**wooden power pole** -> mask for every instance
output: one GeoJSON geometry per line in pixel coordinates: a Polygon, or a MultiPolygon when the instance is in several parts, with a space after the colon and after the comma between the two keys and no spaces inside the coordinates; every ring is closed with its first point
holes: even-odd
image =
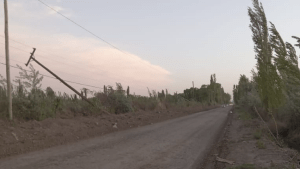
{"type": "Polygon", "coordinates": [[[89,103],[94,106],[95,105],[84,96],[83,95],[83,94],[78,92],[78,91],[68,84],[62,79],[46,67],[38,61],[33,57],[36,50],[37,49],[33,48],[33,52],[32,52],[30,57],[28,61],[25,65],[28,66],[28,64],[29,64],[31,60],[35,61],[35,62],[46,70],[61,82],[77,94],[84,100],[88,102],[89,103]]]}
{"type": "Polygon", "coordinates": [[[5,20],[5,43],[6,61],[6,69],[7,83],[7,87],[8,105],[9,119],[11,120],[13,119],[12,108],[12,94],[11,87],[10,70],[9,52],[9,44],[8,27],[8,13],[7,4],[7,0],[4,0],[4,4],[5,20]]]}

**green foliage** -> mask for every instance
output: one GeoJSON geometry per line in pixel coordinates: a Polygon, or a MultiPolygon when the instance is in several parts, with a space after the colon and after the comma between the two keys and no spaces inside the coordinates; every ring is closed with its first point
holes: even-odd
{"type": "Polygon", "coordinates": [[[52,98],[56,97],[55,96],[55,93],[52,89],[51,87],[47,87],[46,90],[46,96],[52,98]]]}
{"type": "Polygon", "coordinates": [[[286,100],[285,105],[279,108],[278,112],[286,116],[290,116],[290,128],[296,128],[300,127],[299,122],[298,124],[300,112],[300,72],[298,66],[298,58],[295,50],[293,46],[288,42],[284,43],[279,33],[273,24],[270,29],[272,33],[271,38],[271,43],[274,50],[276,54],[274,57],[274,64],[276,65],[277,69],[281,76],[283,83],[284,87],[285,99],[286,100]],[[295,123],[294,119],[297,119],[295,123]]]}
{"type": "Polygon", "coordinates": [[[296,36],[292,36],[292,38],[296,39],[298,44],[296,44],[294,45],[300,48],[300,38],[296,36]]]}
{"type": "Polygon", "coordinates": [[[7,111],[7,101],[6,88],[5,88],[1,86],[0,87],[0,113],[6,111],[7,111]]]}
{"type": "Polygon", "coordinates": [[[158,91],[157,95],[160,101],[166,100],[165,99],[166,97],[163,89],[161,93],[159,92],[158,91]]]}
{"type": "Polygon", "coordinates": [[[158,102],[155,98],[151,98],[143,96],[134,96],[136,97],[132,97],[132,104],[134,109],[137,110],[145,110],[143,111],[149,110],[153,110],[157,107],[158,103],[158,102]]]}
{"type": "MultiPolygon", "coordinates": [[[[254,81],[256,82],[259,95],[265,109],[272,113],[272,109],[275,109],[281,106],[284,102],[283,86],[283,82],[280,76],[277,71],[276,66],[272,62],[273,55],[272,54],[273,48],[271,43],[269,37],[269,31],[267,23],[266,14],[265,16],[264,10],[261,4],[259,4],[258,0],[253,0],[254,9],[249,8],[248,12],[250,19],[251,24],[250,25],[253,34],[252,38],[254,43],[254,49],[256,54],[257,64],[256,63],[257,72],[254,77],[254,81]]],[[[280,48],[279,52],[284,52],[280,48]]]]}
{"type": "MultiPolygon", "coordinates": [[[[255,106],[258,107],[262,107],[271,115],[274,121],[277,133],[278,134],[278,128],[276,118],[284,123],[287,123],[288,132],[283,132],[282,136],[292,138],[293,132],[298,132],[300,128],[300,71],[298,65],[298,57],[295,48],[289,43],[284,41],[273,23],[270,22],[270,28],[268,27],[265,13],[261,3],[257,0],[253,0],[253,9],[249,8],[248,13],[250,17],[250,28],[253,34],[252,37],[254,43],[255,57],[257,61],[256,67],[257,71],[252,70],[253,79],[249,82],[244,78],[240,78],[239,85],[234,85],[233,92],[235,104],[251,107],[255,106]],[[250,84],[250,88],[251,90],[244,93],[244,87],[247,88],[245,84],[250,84]],[[241,82],[246,82],[242,84],[241,88],[241,82]],[[249,100],[249,95],[251,96],[249,100]]],[[[297,40],[297,44],[294,45],[300,48],[300,38],[293,36],[291,36],[297,40]]]]}
{"type": "Polygon", "coordinates": [[[253,133],[253,137],[256,139],[260,139],[262,135],[262,130],[258,129],[253,133]]]}
{"type": "Polygon", "coordinates": [[[217,104],[229,104],[231,99],[231,95],[227,93],[225,93],[223,88],[221,84],[216,82],[216,76],[214,73],[212,76],[211,74],[210,84],[208,85],[202,85],[200,89],[191,87],[190,89],[185,89],[183,95],[184,93],[183,97],[188,100],[193,100],[204,103],[208,103],[212,105],[217,104]]]}
{"type": "Polygon", "coordinates": [[[102,93],[95,93],[95,96],[100,102],[108,111],[116,114],[125,113],[132,111],[133,111],[132,105],[131,104],[132,98],[130,97],[126,97],[125,95],[125,91],[124,91],[122,86],[121,83],[116,83],[116,90],[115,90],[110,86],[109,85],[109,89],[104,88],[104,92],[102,93]]]}
{"type": "Polygon", "coordinates": [[[31,64],[30,64],[29,68],[30,68],[29,74],[28,71],[22,68],[21,66],[17,65],[17,66],[21,71],[19,73],[19,77],[16,77],[16,80],[13,81],[17,83],[20,84],[25,87],[25,91],[27,88],[27,92],[29,89],[29,91],[42,88],[41,87],[41,83],[43,79],[43,76],[40,75],[38,70],[37,72],[31,64]]]}
{"type": "Polygon", "coordinates": [[[260,106],[261,104],[260,98],[258,93],[257,90],[257,86],[255,82],[251,80],[251,81],[244,75],[240,75],[240,77],[238,85],[234,85],[233,92],[235,105],[236,104],[240,105],[246,108],[251,108],[254,106],[260,106]]]}
{"type": "Polygon", "coordinates": [[[229,168],[230,169],[256,169],[255,165],[253,164],[243,164],[241,165],[229,168]]]}
{"type": "Polygon", "coordinates": [[[120,93],[116,93],[114,94],[110,94],[108,98],[109,100],[109,104],[110,102],[111,107],[113,107],[116,114],[125,113],[132,111],[132,106],[131,108],[130,100],[128,100],[124,94],[120,93]]]}
{"type": "MultiPolygon", "coordinates": [[[[69,95],[65,93],[55,93],[51,87],[48,87],[44,90],[41,89],[41,84],[43,77],[39,73],[31,64],[30,67],[30,71],[27,71],[18,65],[20,72],[18,77],[14,81],[15,83],[13,89],[13,109],[14,117],[26,120],[43,120],[47,118],[54,118],[57,114],[68,113],[72,113],[75,115],[87,115],[101,112],[101,110],[116,114],[131,112],[141,110],[152,110],[167,109],[171,107],[188,107],[229,102],[231,96],[224,91],[220,84],[216,82],[216,76],[212,74],[212,84],[208,85],[204,85],[199,89],[195,88],[196,92],[190,100],[186,99],[184,93],[180,93],[169,94],[167,89],[160,92],[148,89],[149,97],[143,96],[130,95],[130,89],[128,85],[126,92],[120,83],[116,83],[116,87],[115,89],[111,86],[104,86],[103,92],[95,92],[83,87],[81,90],[82,95],[88,98],[95,106],[92,106],[74,94],[69,95]],[[92,95],[92,97],[87,97],[92,95]]],[[[0,74],[0,117],[7,117],[6,81],[0,74]]],[[[186,89],[185,93],[189,93],[191,89],[186,89]]]]}
{"type": "Polygon", "coordinates": [[[256,141],[256,147],[259,149],[265,149],[266,148],[264,143],[260,140],[256,141]]]}
{"type": "Polygon", "coordinates": [[[0,77],[0,85],[4,90],[6,87],[6,83],[7,85],[6,80],[1,74],[0,77]]]}
{"type": "Polygon", "coordinates": [[[251,114],[243,110],[237,110],[237,113],[239,117],[241,120],[246,120],[244,121],[248,120],[251,120],[252,118],[251,114]]]}

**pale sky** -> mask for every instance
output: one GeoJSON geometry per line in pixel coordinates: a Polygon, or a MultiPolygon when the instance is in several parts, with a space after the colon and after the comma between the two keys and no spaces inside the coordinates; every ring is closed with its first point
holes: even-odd
{"type": "MultiPolygon", "coordinates": [[[[120,82],[125,89],[129,84],[132,93],[147,95],[147,87],[154,90],[168,89],[172,93],[177,91],[181,93],[185,89],[191,87],[194,80],[196,87],[200,88],[202,84],[209,84],[210,75],[216,73],[217,81],[222,84],[226,92],[231,94],[233,85],[237,83],[241,73],[250,77],[250,71],[255,65],[256,61],[254,57],[253,44],[249,27],[250,22],[247,12],[247,8],[252,6],[252,0],[232,0],[228,1],[220,0],[205,1],[201,0],[109,0],[41,0],[103,39],[117,47],[120,51],[113,48],[82,29],[45,6],[37,0],[9,0],[8,4],[9,10],[9,30],[10,38],[29,46],[10,41],[10,49],[11,65],[24,65],[27,61],[32,50],[31,46],[37,48],[35,56],[42,63],[64,79],[71,81],[97,86],[101,88],[105,85],[111,85],[115,86],[115,82],[120,82]]],[[[268,20],[274,23],[279,32],[285,41],[295,44],[297,42],[290,36],[300,36],[299,8],[300,0],[260,0],[263,4],[268,20]]],[[[1,7],[0,32],[0,62],[5,63],[4,38],[4,15],[2,2],[1,7]]],[[[56,91],[73,92],[56,80],[45,77],[42,88],[51,87],[56,91]]],[[[37,70],[44,74],[50,75],[35,63],[32,63],[37,70]]],[[[0,65],[0,74],[6,77],[4,65],[0,65]]],[[[11,68],[13,78],[17,74],[18,70],[11,68]]],[[[79,90],[85,86],[70,84],[79,90]]],[[[90,87],[86,87],[93,90],[102,90],[90,87]]]]}

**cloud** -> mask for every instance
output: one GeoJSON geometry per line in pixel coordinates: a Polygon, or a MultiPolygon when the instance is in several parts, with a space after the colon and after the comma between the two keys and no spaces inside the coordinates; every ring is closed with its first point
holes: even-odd
{"type": "Polygon", "coordinates": [[[54,10],[53,10],[49,8],[49,10],[48,10],[48,14],[53,15],[53,14],[56,14],[57,12],[60,12],[64,10],[62,7],[59,6],[52,6],[52,7],[54,10]],[[56,12],[56,11],[58,11],[56,12]],[[54,10],[55,10],[55,11],[54,10]]]}
{"type": "Polygon", "coordinates": [[[46,10],[47,10],[49,15],[57,15],[57,11],[58,12],[68,17],[72,17],[73,15],[72,11],[70,9],[66,9],[60,6],[49,5],[54,9],[47,8],[46,10]]]}
{"type": "MultiPolygon", "coordinates": [[[[110,85],[115,86],[116,81],[122,83],[125,87],[130,86],[131,90],[137,94],[147,95],[147,88],[160,90],[164,89],[172,83],[172,81],[170,77],[171,73],[165,69],[157,65],[154,65],[138,56],[132,53],[125,51],[120,51],[105,44],[100,40],[88,37],[79,37],[66,33],[57,33],[51,34],[43,30],[38,30],[34,27],[25,26],[14,23],[11,30],[10,38],[28,45],[27,46],[11,41],[10,44],[11,48],[10,49],[11,59],[26,63],[32,50],[29,46],[33,46],[37,49],[35,55],[36,59],[64,79],[75,82],[87,84],[99,87],[103,87],[103,85],[110,85]],[[23,51],[17,50],[22,49],[23,51]]],[[[70,90],[65,87],[58,81],[53,79],[49,79],[45,77],[43,81],[43,89],[48,86],[53,87],[54,90],[72,93],[70,90]]],[[[33,62],[34,67],[41,72],[50,75],[44,69],[33,62]]],[[[0,74],[5,75],[5,70],[0,68],[0,74]]],[[[17,62],[11,61],[11,65],[21,64],[17,62]]],[[[78,90],[85,86],[75,85],[78,90]]],[[[4,50],[4,46],[0,50],[3,56],[4,50]]],[[[14,73],[13,77],[18,74],[14,73]]],[[[98,90],[93,88],[87,87],[91,89],[98,90]]],[[[1,42],[5,42],[3,38],[1,42]]]]}
{"type": "Polygon", "coordinates": [[[17,18],[16,17],[24,19],[24,18],[31,19],[44,19],[47,17],[52,17],[56,15],[56,11],[57,11],[68,17],[70,17],[74,16],[72,10],[61,6],[60,1],[52,2],[54,1],[51,2],[56,4],[51,4],[45,3],[48,4],[51,8],[55,9],[53,10],[38,1],[34,0],[30,0],[26,1],[26,3],[13,0],[8,2],[9,14],[9,16],[13,17],[17,18]]]}
{"type": "MultiPolygon", "coordinates": [[[[45,26],[42,29],[32,25],[29,21],[35,22],[40,19],[40,25],[49,24],[56,24],[57,20],[50,20],[54,23],[48,23],[48,19],[55,17],[54,12],[40,4],[35,1],[30,1],[31,3],[22,3],[15,1],[10,1],[10,38],[28,45],[26,46],[10,40],[10,45],[11,65],[19,64],[24,65],[13,60],[21,61],[22,63],[26,63],[32,50],[31,46],[37,49],[35,55],[36,59],[63,78],[70,81],[77,82],[99,87],[103,87],[103,85],[110,85],[115,86],[116,81],[122,83],[124,87],[130,86],[131,90],[137,94],[147,95],[147,87],[160,90],[166,88],[172,81],[170,77],[171,73],[158,65],[154,65],[138,56],[125,50],[120,51],[109,46],[96,38],[90,37],[77,37],[74,35],[57,30],[53,30],[45,26]],[[18,20],[22,16],[22,23],[18,20]],[[33,5],[36,10],[30,9],[33,5]]],[[[50,79],[45,77],[43,81],[43,88],[50,86],[55,90],[72,93],[70,90],[54,79],[50,79]]],[[[72,10],[66,9],[58,5],[53,8],[65,14],[72,10]]],[[[33,63],[34,67],[42,73],[49,75],[43,68],[33,63]]],[[[0,47],[1,56],[4,56],[4,45],[0,47]]],[[[18,74],[17,70],[12,70],[12,78],[18,74]]],[[[5,69],[0,67],[0,74],[5,75],[5,69]]],[[[71,84],[78,90],[84,86],[71,84]]],[[[4,39],[0,40],[4,44],[4,39]]],[[[0,58],[2,63],[4,58],[0,58]]]]}

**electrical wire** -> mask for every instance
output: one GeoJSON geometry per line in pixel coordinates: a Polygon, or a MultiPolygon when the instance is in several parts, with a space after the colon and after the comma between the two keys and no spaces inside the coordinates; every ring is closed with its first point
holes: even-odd
{"type": "MultiPolygon", "coordinates": [[[[98,36],[94,33],[77,23],[61,13],[53,8],[49,5],[40,0],[37,1],[41,2],[41,3],[46,6],[57,13],[71,22],[78,26],[92,35],[97,38],[114,48],[119,51],[131,57],[132,56],[127,53],[118,48],[102,38],[98,36]]],[[[154,70],[158,71],[158,70],[151,66],[147,64],[146,65],[149,67],[154,70]]],[[[143,64],[146,64],[143,62],[139,60],[136,60],[139,62],[143,64]]]]}
{"type": "MultiPolygon", "coordinates": [[[[60,63],[64,65],[67,65],[73,67],[77,69],[82,69],[82,68],[72,65],[64,63],[59,61],[53,60],[43,56],[39,55],[38,56],[36,55],[34,56],[40,57],[47,60],[54,62],[60,63]]],[[[104,76],[106,75],[102,73],[105,73],[105,71],[101,71],[103,72],[99,72],[103,74],[95,73],[91,73],[93,74],[107,77],[108,78],[113,80],[117,80],[115,79],[114,79],[108,76],[104,76]]],[[[29,52],[19,48],[15,47],[14,47],[10,45],[10,47],[15,49],[20,50],[20,51],[28,54],[29,52]]],[[[117,75],[113,75],[121,78],[122,78],[124,77],[117,75]]],[[[77,77],[85,78],[87,77],[84,77],[78,76],[77,77]]],[[[0,42],[0,44],[6,45],[5,44],[0,42]]],[[[17,62],[23,63],[24,62],[16,61],[17,62]]],[[[62,73],[68,74],[69,73],[61,72],[62,73]]],[[[68,75],[77,76],[71,74],[68,75]]],[[[134,80],[132,81],[136,81],[138,80],[134,80]]],[[[95,80],[93,79],[91,79],[91,80],[95,80]]],[[[89,79],[91,78],[87,78],[88,79],[89,79]]],[[[11,60],[13,60],[12,58],[11,60]]]]}
{"type": "MultiPolygon", "coordinates": [[[[73,62],[78,64],[82,64],[83,63],[73,61],[68,58],[63,57],[58,55],[52,54],[45,51],[39,49],[39,52],[46,53],[44,54],[50,55],[56,57],[60,59],[64,59],[70,61],[68,62],[73,62]]],[[[27,47],[33,48],[33,47],[26,44],[22,42],[15,40],[11,38],[9,38],[9,40],[19,44],[23,45],[27,47]]],[[[5,36],[1,35],[0,36],[0,37],[5,38],[5,36]]],[[[4,44],[3,42],[2,44],[4,44]]]]}
{"type": "Polygon", "coordinates": [[[82,26],[69,18],[53,8],[42,1],[41,0],[37,0],[40,2],[57,13],[73,23],[89,33],[102,41],[114,48],[118,50],[119,50],[119,51],[124,53],[124,52],[115,46],[108,42],[102,38],[98,36],[92,32],[82,26]]]}
{"type": "MultiPolygon", "coordinates": [[[[28,47],[32,48],[32,47],[24,43],[14,40],[10,38],[9,39],[9,40],[15,42],[19,44],[21,44],[28,47]]],[[[1,35],[0,36],[1,37],[5,38],[5,36],[1,35]]]]}
{"type": "MultiPolygon", "coordinates": [[[[75,84],[85,86],[96,88],[100,89],[104,89],[99,87],[98,87],[86,84],[84,84],[80,83],[67,80],[63,80],[66,82],[75,84]]],[[[53,77],[43,74],[39,73],[42,75],[49,78],[56,79],[58,78],[53,77]]],[[[9,66],[16,69],[18,69],[20,68],[10,65],[9,66]]],[[[0,62],[0,64],[5,65],[7,64],[0,62]]],[[[30,71],[28,70],[27,70],[23,69],[28,72],[30,71]]]]}
{"type": "MultiPolygon", "coordinates": [[[[101,82],[100,81],[86,77],[78,76],[79,75],[75,75],[68,73],[59,71],[55,71],[57,72],[67,74],[73,76],[87,79],[92,80],[97,82],[101,82]]],[[[10,60],[20,63],[24,64],[25,63],[17,60],[15,60],[10,58],[10,60]]],[[[0,57],[4,58],[6,57],[1,56],[0,57]]]]}
{"type": "MultiPolygon", "coordinates": [[[[53,62],[55,62],[60,63],[64,65],[68,65],[77,69],[82,69],[78,67],[73,65],[67,64],[66,63],[55,60],[50,59],[41,55],[39,55],[37,56],[48,60],[49,60],[53,62]]],[[[30,52],[20,49],[21,48],[14,47],[10,45],[10,47],[18,50],[28,54],[29,52],[30,54],[30,52]]],[[[4,43],[0,42],[0,44],[6,45],[4,43]]],[[[34,55],[36,56],[38,55],[36,55],[34,55]]]]}

